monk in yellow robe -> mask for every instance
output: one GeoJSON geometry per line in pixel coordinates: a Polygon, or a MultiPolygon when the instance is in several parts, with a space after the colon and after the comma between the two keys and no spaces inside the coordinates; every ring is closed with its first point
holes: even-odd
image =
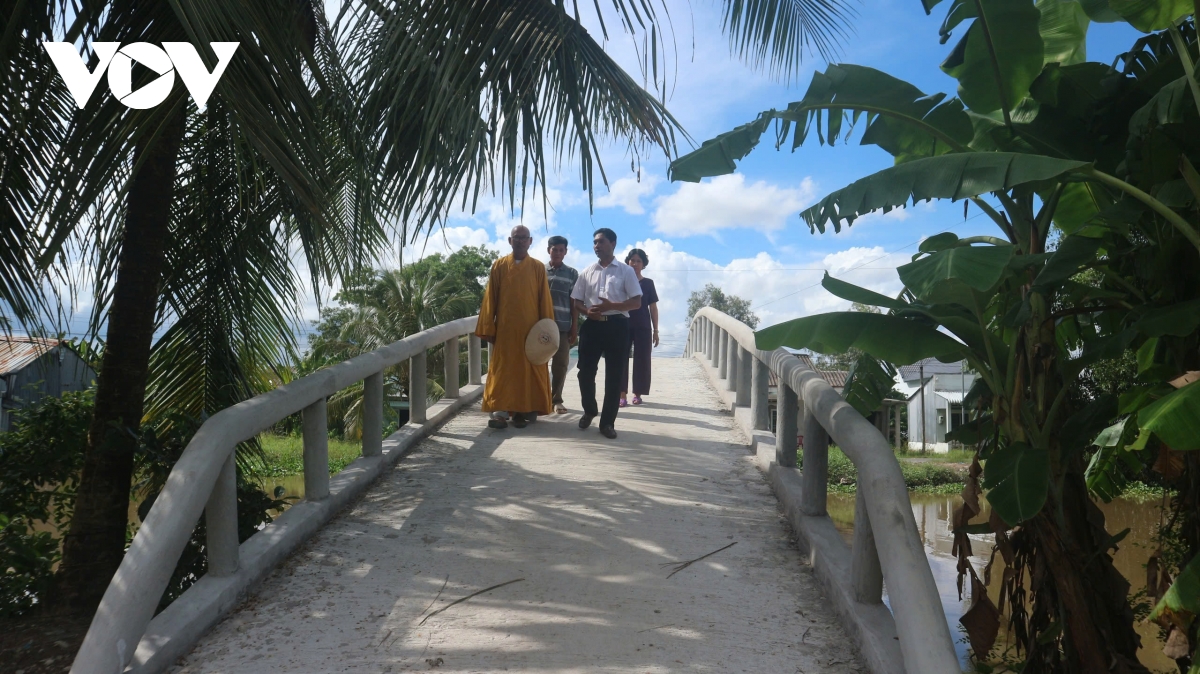
{"type": "Polygon", "coordinates": [[[482,403],[483,412],[494,412],[488,426],[502,429],[508,425],[500,413],[509,412],[515,427],[522,428],[538,414],[548,414],[551,408],[551,386],[547,364],[534,365],[527,359],[524,343],[530,330],[541,319],[553,319],[555,315],[544,263],[527,255],[533,239],[525,226],[513,227],[508,242],[512,247],[513,253],[499,259],[492,266],[483,298],[475,335],[493,345],[482,403]]]}

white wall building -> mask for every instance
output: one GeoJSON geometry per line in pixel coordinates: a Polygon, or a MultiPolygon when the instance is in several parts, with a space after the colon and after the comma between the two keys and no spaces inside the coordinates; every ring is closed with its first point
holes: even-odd
{"type": "Polygon", "coordinates": [[[907,394],[908,446],[910,450],[921,450],[945,453],[951,449],[945,435],[966,421],[966,413],[962,404],[964,396],[974,383],[975,375],[967,371],[965,361],[943,363],[933,359],[926,359],[915,364],[900,367],[897,378],[898,388],[907,394]]]}

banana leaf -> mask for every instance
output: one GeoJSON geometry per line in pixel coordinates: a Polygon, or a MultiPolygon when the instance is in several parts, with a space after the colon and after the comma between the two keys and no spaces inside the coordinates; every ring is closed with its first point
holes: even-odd
{"type": "MultiPolygon", "coordinates": [[[[912,85],[873,68],[847,64],[837,64],[814,74],[803,99],[792,103],[783,111],[773,109],[761,113],[755,120],[706,141],[697,149],[676,159],[670,166],[670,180],[696,182],[703,178],[732,173],[739,161],[755,148],[772,120],[782,120],[777,144],[782,144],[792,132],[794,149],[803,144],[814,128],[821,143],[832,144],[842,137],[843,118],[848,115],[852,123],[866,115],[867,127],[860,142],[878,145],[896,157],[898,163],[911,159],[965,150],[974,133],[970,120],[957,99],[945,101],[945,94],[927,95],[912,85]]],[[[847,137],[853,128],[852,124],[846,127],[847,137]]]]}
{"type": "Polygon", "coordinates": [[[917,201],[936,199],[963,199],[1034,182],[1061,179],[1088,166],[1086,162],[1066,160],[1043,156],[1001,152],[960,153],[920,159],[883,170],[832,193],[801,214],[812,230],[825,231],[825,223],[832,221],[835,231],[840,232],[842,219],[851,224],[857,217],[876,210],[888,211],[917,201]]]}
{"type": "Polygon", "coordinates": [[[1049,486],[1050,467],[1049,452],[1020,443],[1015,443],[992,453],[985,465],[983,487],[988,490],[987,499],[996,513],[1011,526],[1015,526],[1037,514],[1045,503],[1049,486]]]}
{"type": "Polygon", "coordinates": [[[1141,429],[1154,433],[1161,441],[1174,450],[1183,451],[1200,449],[1200,382],[1194,382],[1171,393],[1138,412],[1138,425],[1141,429]]]}
{"type": "Polygon", "coordinates": [[[943,27],[944,39],[957,23],[970,17],[975,19],[942,65],[942,70],[959,81],[958,95],[971,110],[981,113],[1010,110],[1028,94],[1030,86],[1042,70],[1044,45],[1039,29],[1040,13],[1032,3],[1007,0],[956,0],[943,27]]]}
{"type": "Polygon", "coordinates": [[[1083,6],[1074,0],[1038,0],[1036,5],[1040,13],[1039,29],[1044,45],[1044,63],[1079,64],[1086,60],[1086,36],[1090,20],[1083,6]]]}
{"type": "Polygon", "coordinates": [[[1013,258],[1015,247],[1010,245],[997,246],[959,246],[939,251],[898,268],[897,272],[901,280],[917,298],[930,303],[956,303],[970,306],[971,292],[987,293],[997,286],[1008,270],[1009,262],[1013,258]]]}
{"type": "Polygon", "coordinates": [[[807,348],[820,353],[832,354],[843,353],[853,347],[882,360],[899,365],[906,365],[925,358],[936,358],[950,362],[960,357],[967,347],[928,324],[892,315],[857,312],[836,312],[795,319],[755,332],[757,349],[768,351],[784,346],[799,349],[807,348]]]}

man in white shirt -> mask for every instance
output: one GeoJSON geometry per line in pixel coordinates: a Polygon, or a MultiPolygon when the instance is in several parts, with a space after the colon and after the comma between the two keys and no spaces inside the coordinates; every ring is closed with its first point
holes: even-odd
{"type": "Polygon", "coordinates": [[[628,311],[639,309],[642,291],[634,269],[614,258],[617,236],[610,228],[600,228],[593,235],[593,248],[599,261],[581,271],[571,294],[577,311],[587,319],[579,330],[578,376],[583,408],[579,427],[586,430],[599,412],[601,434],[611,439],[616,437],[615,424],[618,408],[622,374],[630,351],[629,340],[628,311]],[[605,359],[606,376],[602,410],[597,409],[595,380],[601,356],[605,359]]]}

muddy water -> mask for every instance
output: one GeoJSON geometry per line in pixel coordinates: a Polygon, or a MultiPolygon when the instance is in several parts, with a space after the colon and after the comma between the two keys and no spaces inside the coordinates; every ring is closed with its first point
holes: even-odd
{"type": "MultiPolygon", "coordinates": [[[[966,634],[957,621],[970,606],[969,590],[959,599],[957,589],[956,561],[951,555],[953,538],[950,532],[949,520],[956,505],[961,502],[960,497],[909,493],[915,518],[940,595],[957,651],[966,671],[969,664],[966,634]]],[[[1130,581],[1132,593],[1145,588],[1145,561],[1153,549],[1152,535],[1159,522],[1160,506],[1158,501],[1142,502],[1118,499],[1109,504],[1099,504],[1105,515],[1107,531],[1115,533],[1129,527],[1130,532],[1120,544],[1114,556],[1115,567],[1130,581]]],[[[1174,663],[1162,654],[1157,625],[1140,624],[1136,627],[1143,645],[1138,657],[1144,665],[1157,672],[1177,672],[1174,663]]],[[[836,526],[849,543],[852,539],[855,495],[829,494],[827,509],[836,526]]],[[[972,562],[981,579],[994,541],[993,535],[971,536],[973,551],[972,562]]],[[[998,598],[1001,573],[993,573],[989,594],[994,601],[998,598]]],[[[980,499],[985,511],[976,520],[986,522],[990,514],[985,500],[980,499]]],[[[1004,631],[1002,627],[997,650],[1004,644],[1004,631]]],[[[998,557],[997,566],[1003,568],[998,557]]]]}

